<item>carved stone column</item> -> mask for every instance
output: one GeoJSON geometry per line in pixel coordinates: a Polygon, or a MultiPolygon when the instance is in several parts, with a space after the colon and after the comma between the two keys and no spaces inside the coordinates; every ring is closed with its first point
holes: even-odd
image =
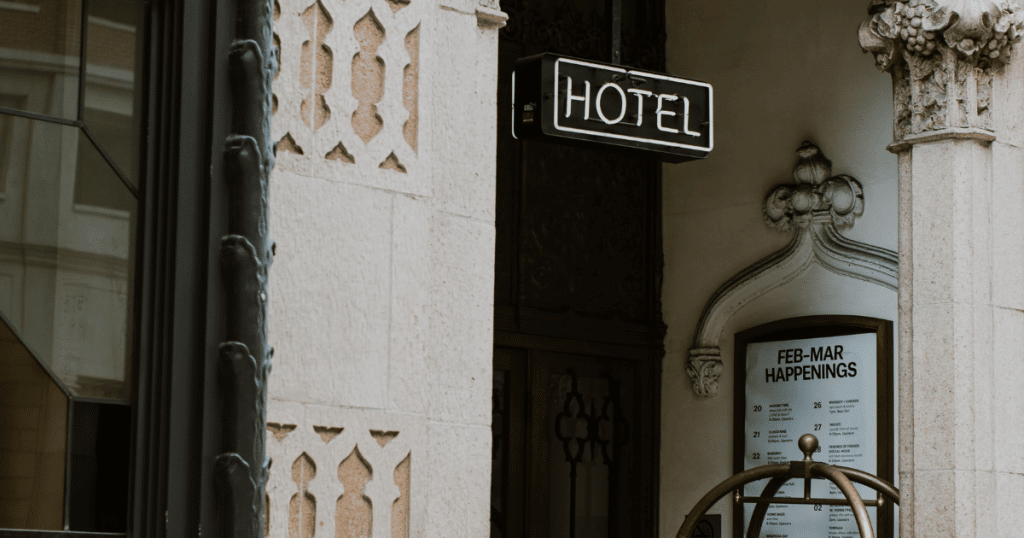
{"type": "Polygon", "coordinates": [[[899,471],[901,495],[900,536],[1016,536],[1024,526],[1024,457],[1018,448],[1024,439],[1024,401],[1019,394],[1024,378],[1020,354],[1024,331],[1024,246],[1020,232],[1024,210],[1024,146],[1017,123],[1024,110],[1024,79],[1019,50],[1012,49],[1024,30],[1024,13],[1016,1],[970,0],[874,0],[860,31],[860,44],[894,80],[894,143],[888,148],[899,156],[899,367],[899,471]]]}

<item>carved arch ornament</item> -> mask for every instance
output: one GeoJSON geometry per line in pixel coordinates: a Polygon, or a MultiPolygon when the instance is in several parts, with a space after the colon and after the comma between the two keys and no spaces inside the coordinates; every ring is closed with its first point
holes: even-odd
{"type": "Polygon", "coordinates": [[[864,203],[862,187],[855,178],[845,175],[832,175],[831,162],[811,142],[805,142],[797,151],[799,160],[793,172],[796,183],[777,185],[768,195],[763,206],[765,224],[782,232],[793,232],[793,238],[787,246],[744,269],[726,281],[713,295],[704,308],[696,329],[693,347],[689,350],[687,373],[692,380],[695,393],[700,396],[714,396],[717,392],[723,365],[719,343],[725,324],[741,309],[763,295],[795,279],[815,263],[832,272],[878,285],[896,291],[898,283],[898,256],[896,252],[851,240],[841,234],[838,228],[853,225],[854,219],[863,213],[864,203]]]}

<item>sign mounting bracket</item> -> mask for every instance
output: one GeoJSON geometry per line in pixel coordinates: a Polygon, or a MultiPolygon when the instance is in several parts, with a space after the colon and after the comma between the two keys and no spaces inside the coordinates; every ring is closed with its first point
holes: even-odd
{"type": "Polygon", "coordinates": [[[621,38],[622,0],[611,0],[611,7],[612,15],[611,20],[612,24],[611,31],[611,42],[612,46],[611,55],[611,63],[617,65],[621,65],[621,47],[622,49],[621,38]]]}

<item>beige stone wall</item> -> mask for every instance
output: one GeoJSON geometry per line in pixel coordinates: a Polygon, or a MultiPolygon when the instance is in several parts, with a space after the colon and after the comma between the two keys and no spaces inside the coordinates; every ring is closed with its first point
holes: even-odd
{"type": "MultiPolygon", "coordinates": [[[[878,73],[871,58],[862,54],[857,41],[857,28],[866,15],[867,1],[855,0],[823,3],[810,0],[762,2],[688,0],[668,3],[668,72],[709,82],[715,87],[715,150],[706,161],[665,166],[663,215],[665,264],[664,315],[668,328],[664,366],[662,415],[661,536],[674,536],[686,513],[706,491],[733,473],[733,335],[738,331],[778,319],[817,314],[852,314],[896,320],[897,292],[832,273],[818,265],[738,311],[727,323],[720,343],[724,365],[717,397],[697,397],[684,368],[702,308],[718,287],[739,271],[784,246],[792,236],[769,229],[763,222],[762,203],[773,185],[793,182],[792,170],[798,158],[794,152],[804,139],[816,143],[833,162],[833,173],[855,176],[864,187],[865,211],[852,228],[841,230],[848,238],[893,250],[897,249],[897,158],[884,149],[892,140],[892,92],[889,77],[878,73]]],[[[723,514],[723,536],[731,535],[731,502],[722,502],[709,512],[723,514]]]]}
{"type": "Polygon", "coordinates": [[[274,459],[269,485],[269,536],[285,538],[410,537],[486,536],[489,517],[491,358],[493,296],[495,105],[497,30],[503,19],[495,2],[401,0],[281,0],[274,26],[282,60],[275,86],[274,136],[279,142],[271,189],[272,236],[278,245],[271,280],[271,343],[275,348],[270,385],[268,452],[274,459]]]}

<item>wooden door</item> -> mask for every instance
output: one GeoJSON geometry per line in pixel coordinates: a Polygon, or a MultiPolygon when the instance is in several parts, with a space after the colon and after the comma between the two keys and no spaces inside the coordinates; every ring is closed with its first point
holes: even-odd
{"type": "Polygon", "coordinates": [[[615,6],[620,6],[621,58],[626,65],[657,71],[664,69],[664,0],[502,0],[501,7],[511,19],[500,35],[499,64],[496,250],[495,271],[495,373],[492,492],[492,538],[529,538],[652,537],[656,534],[661,366],[665,328],[661,318],[661,164],[637,155],[516,140],[510,135],[511,74],[515,59],[546,51],[601,61],[612,61],[615,6]]]}

